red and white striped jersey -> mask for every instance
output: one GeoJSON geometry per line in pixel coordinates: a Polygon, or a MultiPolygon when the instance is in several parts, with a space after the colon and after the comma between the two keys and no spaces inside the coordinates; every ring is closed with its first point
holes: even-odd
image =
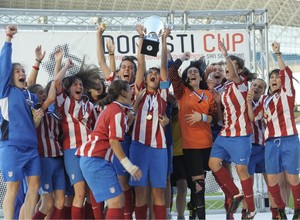
{"type": "Polygon", "coordinates": [[[246,78],[241,75],[241,82],[237,84],[233,82],[226,82],[224,85],[224,91],[221,95],[221,100],[224,107],[224,125],[220,133],[221,136],[228,136],[232,137],[237,136],[244,136],[248,135],[252,133],[252,128],[251,123],[248,116],[247,108],[246,99],[248,88],[248,84],[246,78]]]}
{"type": "Polygon", "coordinates": [[[261,97],[258,102],[253,102],[254,119],[253,124],[252,122],[253,130],[253,138],[252,143],[262,145],[264,145],[264,134],[266,126],[263,116],[263,104],[264,96],[261,96],[261,97]]]}
{"type": "Polygon", "coordinates": [[[110,146],[109,139],[122,141],[124,139],[124,135],[127,128],[127,121],[126,116],[124,111],[118,102],[113,102],[106,107],[101,113],[98,118],[96,123],[95,128],[92,133],[88,137],[88,141],[84,143],[77,149],[76,155],[90,157],[100,157],[108,161],[111,161],[113,154],[113,152],[110,146]]]}
{"type": "Polygon", "coordinates": [[[292,72],[288,66],[286,69],[279,72],[282,84],[282,88],[278,91],[267,96],[264,100],[264,116],[266,123],[265,140],[272,137],[280,137],[285,136],[296,135],[297,131],[295,122],[294,117],[295,90],[293,85],[292,76],[292,72]]]}
{"type": "MultiPolygon", "coordinates": [[[[147,91],[139,104],[134,123],[132,136],[132,140],[136,141],[148,146],[155,148],[166,148],[166,140],[165,133],[164,129],[159,122],[159,115],[166,115],[167,98],[168,94],[168,89],[158,89],[156,93],[151,93],[147,91]]],[[[143,88],[139,89],[142,90],[143,88]]]]}
{"type": "Polygon", "coordinates": [[[58,107],[58,111],[59,111],[62,117],[63,142],[63,148],[64,150],[77,148],[87,141],[88,137],[94,126],[96,120],[97,114],[95,110],[94,106],[91,102],[82,100],[78,101],[72,99],[64,93],[62,93],[56,96],[56,103],[58,107]]]}
{"type": "Polygon", "coordinates": [[[115,72],[113,71],[112,71],[107,79],[106,77],[105,79],[105,83],[108,88],[113,80],[114,81],[117,77],[115,72]]]}
{"type": "Polygon", "coordinates": [[[41,120],[41,121],[38,127],[36,128],[38,141],[38,151],[40,156],[43,157],[55,157],[62,156],[63,154],[61,145],[59,139],[61,134],[61,128],[59,122],[58,116],[51,112],[47,112],[41,120]]]}

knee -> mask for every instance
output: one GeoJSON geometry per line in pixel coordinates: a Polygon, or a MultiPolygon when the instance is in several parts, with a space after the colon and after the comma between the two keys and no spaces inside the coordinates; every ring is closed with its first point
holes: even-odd
{"type": "Polygon", "coordinates": [[[273,175],[267,175],[267,185],[270,187],[272,187],[276,185],[277,183],[281,189],[282,186],[280,184],[278,179],[277,176],[272,174],[273,175]]]}
{"type": "Polygon", "coordinates": [[[83,201],[85,199],[86,195],[85,184],[76,183],[74,186],[74,188],[75,194],[74,199],[78,199],[83,201]]]}
{"type": "Polygon", "coordinates": [[[210,168],[212,171],[213,172],[217,172],[221,167],[221,161],[219,159],[211,158],[210,157],[208,164],[210,168]]]}
{"type": "Polygon", "coordinates": [[[142,205],[146,204],[147,198],[147,188],[145,187],[137,187],[133,188],[135,189],[135,200],[138,206],[142,206],[142,205]]]}
{"type": "Polygon", "coordinates": [[[192,186],[192,192],[196,194],[203,194],[204,196],[205,190],[205,180],[203,179],[197,179],[193,181],[192,186]]]}
{"type": "Polygon", "coordinates": [[[183,195],[187,193],[187,183],[185,179],[180,179],[182,180],[178,180],[176,185],[177,185],[178,194],[183,194],[183,195]]]}
{"type": "Polygon", "coordinates": [[[200,207],[204,206],[205,202],[205,184],[204,179],[198,179],[194,181],[193,182],[193,186],[192,193],[194,194],[192,198],[194,205],[198,206],[196,207],[200,207]]]}
{"type": "Polygon", "coordinates": [[[246,165],[236,165],[236,170],[241,180],[242,179],[246,179],[244,178],[249,176],[248,171],[248,169],[246,165]]]}
{"type": "Polygon", "coordinates": [[[6,186],[6,195],[7,195],[11,196],[16,197],[19,191],[19,184],[14,182],[8,182],[6,186]]]}
{"type": "Polygon", "coordinates": [[[54,204],[52,199],[50,199],[46,201],[43,201],[41,206],[40,209],[41,209],[43,213],[47,213],[53,208],[54,204]]]}
{"type": "Polygon", "coordinates": [[[123,194],[121,194],[117,196],[113,198],[112,198],[107,201],[109,209],[110,208],[120,208],[124,207],[124,198],[123,194]]]}
{"type": "Polygon", "coordinates": [[[65,200],[62,196],[62,198],[57,198],[55,201],[56,205],[55,203],[56,208],[61,209],[65,206],[64,205],[65,200]]]}
{"type": "Polygon", "coordinates": [[[288,180],[287,180],[285,175],[284,173],[280,173],[279,175],[278,173],[278,183],[279,187],[283,189],[283,188],[287,187],[288,182],[292,182],[290,181],[294,182],[293,181],[290,177],[289,179],[290,175],[288,175],[288,180]]]}
{"type": "Polygon", "coordinates": [[[152,188],[152,191],[153,197],[158,198],[163,198],[164,197],[164,193],[165,189],[159,188],[152,188]]]}
{"type": "Polygon", "coordinates": [[[37,182],[38,183],[34,183],[28,184],[28,189],[27,193],[28,193],[31,194],[29,193],[37,194],[40,187],[39,183],[37,182]]]}
{"type": "Polygon", "coordinates": [[[298,175],[294,175],[288,174],[288,181],[284,181],[284,187],[286,187],[290,185],[295,186],[297,186],[299,183],[299,177],[298,175]]]}
{"type": "Polygon", "coordinates": [[[165,204],[165,200],[164,193],[165,189],[159,188],[152,188],[153,202],[153,204],[158,205],[163,205],[165,204]]]}

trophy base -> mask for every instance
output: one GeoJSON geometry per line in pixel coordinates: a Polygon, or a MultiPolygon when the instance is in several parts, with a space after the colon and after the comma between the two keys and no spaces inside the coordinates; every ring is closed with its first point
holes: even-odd
{"type": "Polygon", "coordinates": [[[159,42],[155,40],[151,40],[146,38],[144,38],[141,50],[141,53],[147,55],[156,57],[159,50],[159,42]]]}

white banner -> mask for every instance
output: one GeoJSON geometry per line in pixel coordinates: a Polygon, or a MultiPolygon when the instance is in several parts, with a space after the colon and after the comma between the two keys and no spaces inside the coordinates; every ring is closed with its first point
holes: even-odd
{"type": "MultiPolygon", "coordinates": [[[[96,32],[55,32],[51,31],[47,32],[20,32],[15,35],[13,41],[13,62],[18,62],[23,65],[28,75],[34,62],[35,56],[34,52],[37,45],[42,45],[42,49],[46,51],[46,55],[41,66],[38,78],[38,83],[45,85],[53,74],[54,66],[54,52],[56,47],[61,47],[64,51],[64,59],[70,57],[75,61],[76,67],[79,67],[84,55],[85,57],[85,63],[98,65],[96,51],[96,32]]],[[[249,33],[245,30],[227,30],[215,31],[173,31],[167,41],[168,47],[171,51],[174,59],[178,57],[184,52],[188,51],[192,53],[192,60],[205,56],[206,62],[213,63],[225,60],[218,47],[218,41],[224,41],[230,54],[234,54],[244,59],[248,67],[250,60],[250,56],[249,33]]],[[[104,40],[110,38],[115,42],[116,48],[115,54],[117,66],[124,55],[135,55],[137,50],[136,43],[138,40],[138,36],[136,32],[112,32],[106,31],[103,36],[104,40]]],[[[146,56],[147,67],[160,66],[160,51],[157,57],[146,56]]],[[[4,43],[5,36],[5,32],[0,33],[0,40],[4,43]]],[[[186,61],[182,68],[190,64],[186,61]]],[[[79,68],[74,68],[72,73],[76,72],[79,68]]]]}

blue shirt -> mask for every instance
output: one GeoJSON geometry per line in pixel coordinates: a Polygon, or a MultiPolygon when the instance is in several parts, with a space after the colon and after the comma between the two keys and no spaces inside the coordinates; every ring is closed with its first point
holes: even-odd
{"type": "Polygon", "coordinates": [[[27,91],[11,85],[12,77],[12,58],[11,60],[12,53],[12,44],[5,42],[0,55],[0,147],[10,145],[26,147],[33,148],[37,148],[37,140],[36,131],[33,120],[31,109],[38,101],[37,96],[27,91]]]}

